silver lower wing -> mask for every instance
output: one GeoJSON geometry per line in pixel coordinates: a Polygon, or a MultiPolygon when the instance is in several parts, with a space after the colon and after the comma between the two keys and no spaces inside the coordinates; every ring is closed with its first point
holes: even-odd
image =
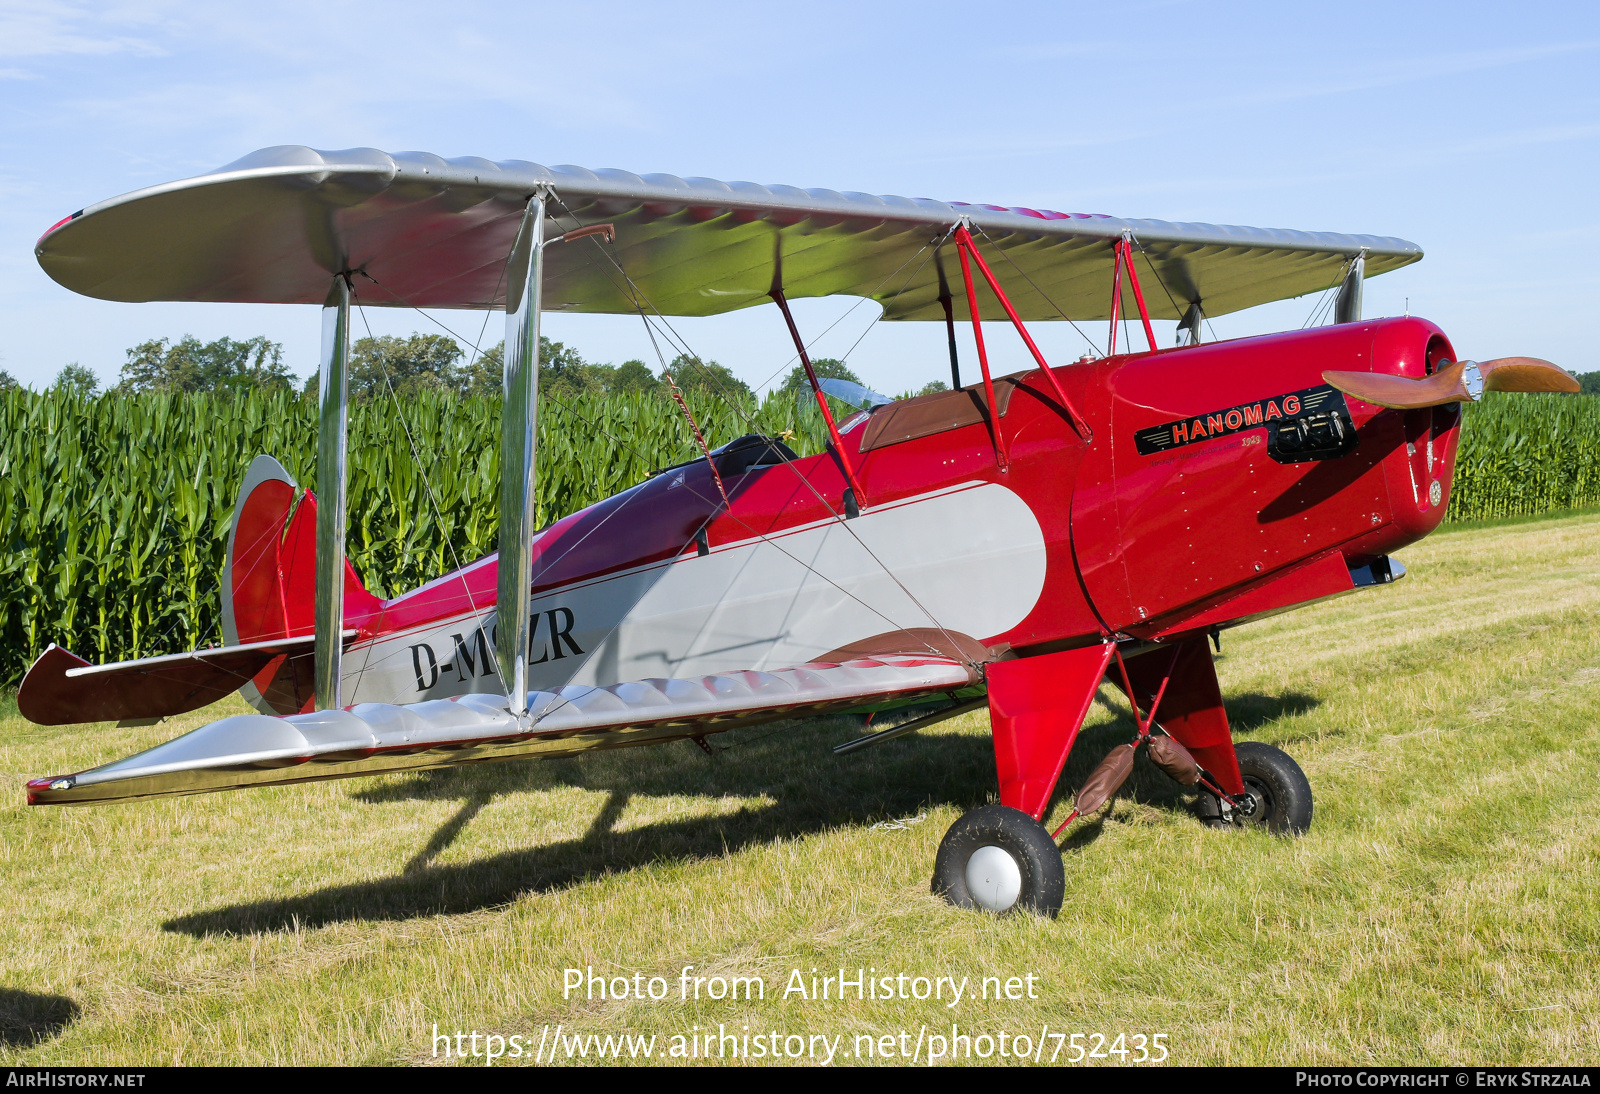
{"type": "Polygon", "coordinates": [[[134,756],[72,775],[35,779],[28,783],[29,804],[86,804],[184,795],[247,787],[332,779],[573,752],[698,736],[774,719],[823,713],[881,700],[947,692],[980,683],[977,668],[951,659],[919,656],[884,656],[834,664],[809,664],[770,672],[734,671],[691,679],[652,679],[600,687],[570,687],[529,694],[529,715],[521,720],[510,713],[504,696],[476,694],[409,705],[359,704],[350,708],[279,717],[251,714],[227,717],[134,756]]]}

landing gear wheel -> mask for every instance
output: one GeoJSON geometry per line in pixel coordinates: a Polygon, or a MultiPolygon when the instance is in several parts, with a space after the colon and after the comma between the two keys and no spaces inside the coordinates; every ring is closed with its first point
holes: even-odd
{"type": "MultiPolygon", "coordinates": [[[[1235,811],[1235,822],[1245,826],[1260,826],[1275,834],[1300,835],[1309,829],[1313,813],[1313,796],[1309,782],[1301,768],[1288,754],[1273,746],[1259,742],[1243,742],[1234,747],[1248,798],[1243,810],[1235,811]]],[[[1206,812],[1206,806],[1211,805],[1221,814],[1220,803],[1213,799],[1210,804],[1202,800],[1202,817],[1206,812]]]]}
{"type": "Polygon", "coordinates": [[[1002,805],[989,805],[965,813],[948,830],[939,847],[932,885],[933,892],[957,907],[980,909],[1004,915],[1021,909],[1053,918],[1064,903],[1065,873],[1060,850],[1044,827],[1024,812],[1002,805]]]}

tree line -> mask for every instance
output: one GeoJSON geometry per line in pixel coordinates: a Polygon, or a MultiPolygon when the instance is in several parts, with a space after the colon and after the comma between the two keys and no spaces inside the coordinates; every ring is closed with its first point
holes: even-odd
{"type": "MultiPolygon", "coordinates": [[[[117,383],[106,390],[121,394],[162,393],[216,394],[296,392],[315,398],[319,381],[316,372],[302,382],[284,364],[282,345],[263,336],[240,340],[224,337],[205,344],[189,334],[175,342],[168,338],[150,339],[127,350],[117,383]]],[[[480,353],[467,353],[452,337],[416,332],[408,337],[389,335],[364,337],[352,343],[349,372],[350,398],[357,402],[390,395],[403,399],[424,391],[448,392],[464,396],[494,396],[502,390],[504,342],[480,353]]],[[[681,391],[730,399],[754,399],[752,388],[721,363],[685,354],[677,355],[659,374],[637,358],[617,365],[587,361],[575,348],[542,336],[540,340],[540,391],[556,398],[634,393],[669,394],[668,375],[681,391]]],[[[100,378],[90,369],[75,362],[60,370],[50,387],[92,395],[100,393],[100,378]]],[[[862,382],[843,360],[823,358],[811,362],[819,377],[862,382]]],[[[780,389],[781,393],[803,392],[809,387],[802,367],[795,365],[780,389]]],[[[0,369],[0,391],[19,386],[11,376],[0,369]]],[[[944,383],[933,382],[919,393],[945,389],[944,383]]]]}

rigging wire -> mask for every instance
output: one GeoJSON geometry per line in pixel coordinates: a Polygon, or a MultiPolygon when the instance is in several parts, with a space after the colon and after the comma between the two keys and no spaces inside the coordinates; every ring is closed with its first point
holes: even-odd
{"type": "MultiPolygon", "coordinates": [[[[797,478],[828,511],[839,525],[854,539],[856,543],[943,635],[951,644],[952,649],[960,650],[960,647],[948,630],[921,602],[901,580],[861,538],[845,517],[833,508],[805,475],[793,468],[793,462],[784,456],[783,465],[792,469],[797,478]]],[[[649,304],[651,309],[668,330],[672,330],[671,325],[643,292],[613,255],[596,239],[596,244],[626,281],[636,307],[644,315],[643,304],[649,304]]],[[[754,426],[753,421],[739,402],[731,398],[716,377],[708,371],[708,375],[721,391],[723,400],[747,426],[754,426]]],[[[923,642],[931,652],[940,653],[929,643],[923,642]]],[[[579,219],[568,209],[566,215],[575,221],[579,219]]],[[[909,263],[909,258],[900,268],[909,263]]]]}
{"type": "MultiPolygon", "coordinates": [[[[1138,250],[1146,259],[1147,265],[1162,288],[1180,322],[1181,322],[1186,310],[1179,306],[1170,289],[1167,285],[1152,257],[1135,235],[1129,234],[1132,241],[1138,245],[1138,250]]],[[[1152,346],[1152,351],[1156,348],[1152,346]]]]}
{"type": "Polygon", "coordinates": [[[1096,342],[1081,329],[1078,325],[1033,279],[981,225],[974,224],[978,231],[1012,266],[1057,313],[1070,324],[1077,333],[1086,341],[1097,356],[1104,356],[1096,342]]]}
{"type": "MultiPolygon", "coordinates": [[[[444,533],[445,523],[431,480],[396,392],[382,353],[375,353],[387,389],[402,427],[414,463],[425,488],[438,528],[444,533]]],[[[443,535],[444,541],[454,564],[475,625],[481,629],[483,618],[451,536],[443,535]]],[[[368,668],[376,643],[369,643],[366,649],[366,656],[358,673],[352,696],[357,692],[368,668]]],[[[364,306],[352,290],[351,296],[356,300],[356,306],[369,337],[374,338],[364,306]]],[[[380,622],[388,611],[387,600],[379,613],[380,622]]],[[[377,286],[377,281],[369,275],[363,274],[377,286]]]]}
{"type": "MultiPolygon", "coordinates": [[[[842,586],[831,578],[751,526],[747,521],[730,513],[733,520],[755,538],[772,547],[803,569],[824,581],[896,630],[906,630],[899,622],[842,586]]],[[[589,418],[553,394],[544,395],[573,416],[593,428],[597,429],[618,445],[628,449],[643,462],[649,463],[638,450],[613,434],[600,423],[589,418]]],[[[634,499],[630,497],[605,517],[576,541],[541,567],[541,572],[547,572],[599,531],[628,504],[634,499]]],[[[873,555],[874,560],[901,589],[923,614],[940,629],[950,641],[954,649],[959,649],[954,639],[921,603],[900,583],[898,578],[873,555]]],[[[580,671],[594,658],[621,626],[623,619],[619,618],[600,641],[594,645],[576,671],[580,671]]],[[[437,325],[453,337],[460,338],[456,333],[443,323],[420,308],[401,298],[397,297],[410,308],[437,325]]],[[[536,717],[531,724],[535,725],[571,701],[571,697],[561,697],[560,701],[549,706],[536,717]]],[[[715,500],[690,486],[690,492],[710,507],[715,508],[715,500]]],[[[948,656],[924,640],[923,645],[932,653],[939,656],[948,656]]],[[[413,455],[420,465],[420,458],[413,443],[412,449],[413,455]]],[[[469,591],[469,604],[473,604],[469,591]]],[[[366,322],[364,311],[362,322],[366,322]]],[[[661,352],[657,346],[658,358],[661,352]]],[[[465,583],[464,573],[461,580],[465,583]]],[[[852,528],[850,534],[855,535],[852,528]]],[[[872,555],[869,548],[867,554],[872,555]]]]}
{"type": "Polygon", "coordinates": [[[1337,301],[1337,296],[1332,292],[1344,280],[1356,259],[1350,259],[1342,264],[1330,285],[1322,291],[1314,301],[1312,311],[1299,329],[1304,330],[1316,325],[1321,325],[1326,314],[1337,301]]]}

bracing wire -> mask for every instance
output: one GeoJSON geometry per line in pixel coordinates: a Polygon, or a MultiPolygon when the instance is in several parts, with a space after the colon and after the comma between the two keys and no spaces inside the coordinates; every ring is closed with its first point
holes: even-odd
{"type": "MultiPolygon", "coordinates": [[[[831,578],[817,570],[814,566],[802,559],[751,526],[744,520],[730,513],[735,522],[750,534],[764,543],[775,548],[786,557],[808,572],[821,579],[874,615],[881,619],[893,629],[898,630],[906,629],[900,623],[879,609],[863,600],[831,578]]],[[[603,433],[615,443],[632,451],[637,458],[644,459],[637,449],[618,438],[602,424],[590,419],[551,393],[545,396],[579,420],[603,433]]],[[[625,499],[623,504],[604,518],[577,540],[550,561],[543,569],[547,570],[556,565],[565,557],[597,533],[614,517],[618,515],[631,499],[625,499]]],[[[901,589],[923,614],[937,627],[943,632],[954,648],[959,648],[954,639],[920,602],[874,554],[862,544],[862,546],[884,571],[901,589]]],[[[584,666],[592,660],[621,626],[622,621],[620,618],[607,632],[605,636],[592,649],[583,662],[584,666]]],[[[457,333],[436,318],[430,315],[424,310],[402,299],[402,302],[455,338],[463,340],[457,333]]],[[[534,724],[558,710],[571,700],[564,698],[542,711],[534,720],[534,724]]],[[[702,495],[691,487],[691,491],[695,496],[709,505],[714,505],[714,500],[702,495]]],[[[420,456],[413,440],[411,444],[413,457],[420,464],[420,456]]],[[[930,652],[940,655],[940,651],[927,642],[922,642],[930,652]]],[[[476,615],[476,607],[470,596],[470,588],[468,588],[469,604],[473,604],[473,610],[476,615]]],[[[684,342],[683,349],[692,356],[692,351],[684,342]]],[[[854,528],[849,530],[859,543],[859,537],[855,537],[854,528]]],[[[657,346],[657,356],[661,356],[659,346],[657,346]]],[[[363,310],[363,323],[367,322],[363,310]]],[[[647,321],[647,331],[651,327],[647,321]]],[[[465,584],[465,574],[461,577],[465,584]]],[[[459,569],[459,559],[456,560],[459,569]]],[[[730,401],[725,396],[725,401],[730,401]]],[[[370,336],[370,324],[368,330],[370,336]]],[[[391,383],[391,395],[393,392],[391,383]]],[[[402,412],[402,423],[404,418],[402,412]]],[[[805,477],[801,476],[803,482],[805,477]]]]}
{"type": "Polygon", "coordinates": [[[1097,356],[1103,356],[1099,346],[1033,279],[981,225],[974,225],[978,231],[1000,254],[1021,275],[1046,303],[1050,305],[1085,341],[1097,356]]]}
{"type": "MultiPolygon", "coordinates": [[[[784,457],[783,465],[790,468],[798,480],[849,534],[856,543],[941,633],[950,642],[953,649],[959,649],[959,645],[945,627],[921,602],[904,583],[861,538],[849,524],[844,515],[833,508],[805,475],[793,468],[793,462],[784,457]]],[[[609,250],[596,238],[595,243],[626,282],[629,296],[648,324],[648,318],[645,314],[645,305],[649,308],[672,335],[675,343],[681,345],[690,356],[694,356],[687,345],[643,292],[609,250]]],[[[742,422],[748,427],[754,424],[739,400],[734,399],[717,378],[708,372],[722,399],[742,422]]],[[[568,209],[565,215],[575,221],[579,219],[568,209]]],[[[930,644],[924,643],[934,654],[939,652],[930,644]]],[[[910,262],[910,257],[900,268],[910,262]]]]}
{"type": "MultiPolygon", "coordinates": [[[[443,514],[416,442],[381,353],[376,356],[386,389],[393,403],[397,417],[401,423],[414,464],[418,469],[438,527],[443,532],[445,525],[443,514]]],[[[452,539],[445,535],[445,543],[460,579],[474,623],[481,628],[483,617],[452,539]]],[[[369,665],[374,644],[368,644],[366,656],[358,673],[355,687],[357,691],[369,665]]],[[[370,339],[373,335],[364,307],[357,297],[357,309],[370,339]]],[[[380,610],[380,618],[387,611],[386,607],[380,610]]]]}
{"type": "Polygon", "coordinates": [[[1320,292],[1314,301],[1312,310],[1300,329],[1304,330],[1322,324],[1326,314],[1338,300],[1334,290],[1345,278],[1356,260],[1350,259],[1342,264],[1330,285],[1320,292]]]}

